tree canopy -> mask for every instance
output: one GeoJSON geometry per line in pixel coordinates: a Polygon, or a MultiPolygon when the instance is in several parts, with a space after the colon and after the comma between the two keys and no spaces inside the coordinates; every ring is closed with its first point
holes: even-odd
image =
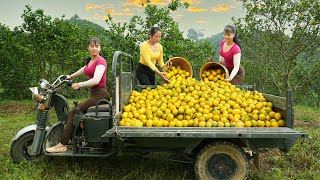
{"type": "MultiPolygon", "coordinates": [[[[180,0],[173,0],[169,5],[163,6],[152,5],[148,0],[144,7],[144,16],[133,16],[129,21],[122,23],[114,22],[111,15],[106,23],[107,29],[75,15],[70,19],[60,18],[53,18],[41,9],[33,10],[30,6],[26,6],[22,16],[23,24],[11,30],[4,24],[0,24],[0,54],[1,58],[0,71],[0,99],[20,99],[29,98],[28,87],[37,85],[40,78],[51,80],[59,75],[72,73],[84,65],[84,61],[88,56],[86,42],[91,36],[97,36],[103,41],[103,52],[110,68],[113,53],[119,50],[133,55],[136,64],[139,59],[139,45],[148,39],[148,31],[152,26],[157,25],[162,28],[162,35],[161,43],[164,48],[164,60],[166,61],[173,57],[185,57],[192,65],[195,77],[198,78],[200,68],[206,63],[208,58],[213,57],[215,61],[219,57],[218,48],[223,37],[221,33],[206,39],[202,38],[201,31],[190,30],[188,36],[184,37],[178,25],[171,16],[172,12],[180,8],[187,8],[188,4],[180,0]]],[[[232,19],[238,31],[242,49],[242,63],[246,71],[245,84],[257,84],[258,90],[277,95],[285,95],[286,89],[290,88],[294,91],[297,101],[320,106],[319,78],[320,58],[319,14],[318,9],[320,8],[319,1],[307,0],[278,0],[274,1],[264,0],[244,0],[243,4],[246,14],[244,18],[232,19]]],[[[108,81],[109,91],[112,83],[108,81]]],[[[110,69],[107,75],[110,76],[110,69]]]]}
{"type": "MultiPolygon", "coordinates": [[[[148,32],[150,28],[156,24],[162,28],[163,33],[163,37],[161,41],[164,47],[164,59],[166,60],[178,56],[187,58],[195,65],[205,63],[208,57],[214,54],[213,46],[207,41],[202,41],[194,42],[184,37],[177,24],[173,19],[170,12],[174,11],[180,8],[188,7],[188,3],[183,3],[179,0],[174,0],[165,7],[160,7],[152,5],[148,2],[145,7],[145,17],[133,16],[128,23],[116,23],[112,21],[111,15],[106,23],[108,27],[107,29],[86,20],[82,20],[78,15],[74,15],[71,19],[67,20],[62,17],[53,19],[50,15],[46,15],[42,9],[33,10],[27,5],[22,15],[23,23],[12,31],[4,25],[0,26],[1,49],[0,54],[4,63],[1,64],[1,74],[8,75],[0,77],[0,83],[3,90],[2,97],[8,99],[23,99],[29,97],[28,87],[37,85],[40,78],[51,80],[59,75],[72,73],[80,68],[84,65],[84,61],[88,56],[86,47],[86,43],[89,38],[93,36],[97,36],[102,40],[103,48],[103,53],[110,67],[114,51],[120,50],[133,55],[136,63],[139,58],[139,44],[148,39],[148,32]],[[202,48],[202,52],[197,50],[202,48]]],[[[108,86],[111,87],[111,82],[108,82],[108,86]]],[[[107,76],[110,76],[110,69],[107,76]]]]}
{"type": "Polygon", "coordinates": [[[306,87],[301,87],[301,80],[308,78],[305,76],[297,81],[297,74],[305,68],[305,66],[315,67],[313,63],[312,54],[320,52],[316,50],[320,44],[320,36],[319,16],[318,9],[320,8],[319,1],[307,0],[300,1],[292,0],[279,0],[275,1],[261,0],[244,0],[243,3],[246,10],[246,14],[245,18],[233,19],[236,25],[241,39],[243,50],[243,56],[247,64],[247,76],[248,82],[260,82],[260,88],[277,94],[284,95],[286,89],[290,88],[294,90],[306,87]]]}

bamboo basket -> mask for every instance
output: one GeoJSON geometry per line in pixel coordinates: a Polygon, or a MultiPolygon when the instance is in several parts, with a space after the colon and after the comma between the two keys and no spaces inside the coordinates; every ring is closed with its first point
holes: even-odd
{"type": "Polygon", "coordinates": [[[205,64],[201,67],[200,72],[200,76],[201,80],[203,80],[202,75],[203,72],[208,70],[215,69],[221,69],[223,70],[225,74],[225,78],[228,78],[229,77],[229,73],[227,68],[222,64],[217,62],[209,62],[205,64]]]}
{"type": "Polygon", "coordinates": [[[180,57],[174,57],[170,59],[165,63],[165,67],[164,69],[165,73],[167,71],[167,67],[170,62],[172,63],[172,66],[180,66],[181,68],[182,69],[188,72],[189,72],[191,78],[193,74],[193,72],[192,67],[190,63],[184,58],[180,57]]]}

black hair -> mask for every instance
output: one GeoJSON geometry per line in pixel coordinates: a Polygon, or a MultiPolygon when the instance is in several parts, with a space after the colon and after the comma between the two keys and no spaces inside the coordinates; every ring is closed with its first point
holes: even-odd
{"type": "Polygon", "coordinates": [[[97,45],[95,44],[99,44],[101,47],[101,40],[99,38],[95,37],[91,37],[87,42],[87,47],[92,44],[97,45]]]}
{"type": "Polygon", "coordinates": [[[227,27],[226,25],[223,31],[223,33],[230,33],[235,34],[234,39],[233,37],[233,42],[235,43],[241,48],[237,34],[237,31],[235,26],[231,25],[227,25],[227,27]]]}
{"type": "MultiPolygon", "coordinates": [[[[87,46],[88,48],[91,44],[98,45],[96,44],[100,45],[102,51],[102,45],[101,40],[97,37],[91,37],[87,42],[87,46]]],[[[86,57],[86,64],[88,64],[90,62],[91,58],[92,57],[88,57],[87,59],[86,57]]],[[[100,50],[99,55],[103,57],[104,57],[104,56],[100,50]]]]}
{"type": "Polygon", "coordinates": [[[151,37],[156,33],[160,31],[161,32],[162,31],[160,27],[156,26],[152,27],[151,27],[150,31],[149,29],[149,35],[148,33],[149,37],[151,37]]]}

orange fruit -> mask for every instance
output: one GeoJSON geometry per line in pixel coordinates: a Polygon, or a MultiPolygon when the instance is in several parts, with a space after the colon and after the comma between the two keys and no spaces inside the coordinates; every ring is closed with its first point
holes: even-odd
{"type": "Polygon", "coordinates": [[[285,127],[285,121],[281,119],[281,120],[278,121],[279,126],[281,127],[285,127]]]}
{"type": "Polygon", "coordinates": [[[245,127],[251,127],[251,121],[245,121],[244,124],[245,127]]]}
{"type": "Polygon", "coordinates": [[[266,117],[264,114],[259,114],[259,120],[263,121],[267,118],[266,117]]]}
{"type": "Polygon", "coordinates": [[[258,120],[257,123],[258,127],[264,127],[265,126],[265,122],[261,120],[258,120]]]}
{"type": "Polygon", "coordinates": [[[276,119],[278,121],[279,120],[283,117],[282,116],[281,114],[277,112],[276,114],[275,112],[274,119],[276,119]]]}
{"type": "Polygon", "coordinates": [[[278,128],[279,126],[278,122],[272,122],[271,124],[271,128],[272,127],[278,128]]]}

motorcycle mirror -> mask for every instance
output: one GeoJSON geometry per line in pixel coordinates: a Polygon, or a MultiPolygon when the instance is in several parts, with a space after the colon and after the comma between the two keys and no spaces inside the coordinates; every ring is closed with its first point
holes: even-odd
{"type": "Polygon", "coordinates": [[[38,87],[30,87],[29,90],[32,91],[32,99],[35,100],[39,93],[39,91],[38,87]]]}
{"type": "Polygon", "coordinates": [[[30,87],[29,90],[33,92],[31,93],[38,95],[39,93],[38,87],[30,87]]]}

